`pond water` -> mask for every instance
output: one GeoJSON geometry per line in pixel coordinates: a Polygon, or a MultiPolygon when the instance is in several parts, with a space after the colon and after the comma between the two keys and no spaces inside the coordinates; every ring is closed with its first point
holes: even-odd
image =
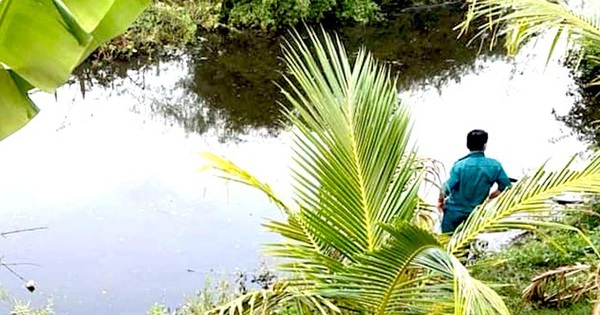
{"type": "MultiPolygon", "coordinates": [[[[207,276],[232,278],[238,270],[251,272],[261,261],[260,244],[277,238],[265,232],[260,225],[264,218],[277,218],[281,214],[258,192],[196,171],[203,165],[198,152],[209,151],[226,156],[286,193],[289,155],[287,131],[278,124],[280,96],[274,86],[282,70],[279,56],[280,37],[269,35],[207,35],[200,48],[176,60],[140,66],[92,78],[84,71],[53,95],[38,93],[31,95],[43,110],[27,127],[0,143],[0,205],[3,211],[0,232],[41,226],[48,229],[2,237],[3,263],[36,263],[11,267],[24,277],[35,280],[39,289],[31,295],[22,287],[23,282],[1,268],[2,285],[12,294],[42,306],[50,297],[58,314],[143,314],[155,302],[175,306],[202,287],[207,276]]],[[[459,10],[445,9],[398,16],[392,21],[373,27],[342,28],[341,33],[351,52],[363,44],[400,74],[400,97],[412,106],[415,120],[414,134],[422,156],[438,159],[448,167],[466,152],[464,137],[470,129],[483,128],[491,134],[487,154],[501,161],[511,176],[518,177],[553,156],[555,162],[586,148],[556,121],[553,112],[566,113],[573,102],[570,72],[555,61],[545,68],[544,46],[526,50],[512,61],[493,53],[478,57],[478,47],[467,48],[451,29],[461,18],[459,10]]]]}

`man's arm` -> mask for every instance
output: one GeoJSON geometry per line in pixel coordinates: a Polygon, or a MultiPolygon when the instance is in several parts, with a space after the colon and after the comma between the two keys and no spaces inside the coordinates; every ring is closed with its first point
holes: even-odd
{"type": "Polygon", "coordinates": [[[509,177],[507,175],[502,166],[500,166],[500,170],[496,182],[498,186],[498,188],[491,193],[490,192],[489,199],[493,199],[497,197],[504,191],[511,186],[511,182],[509,177]]]}
{"type": "Polygon", "coordinates": [[[443,192],[440,192],[440,194],[438,198],[438,202],[437,207],[438,210],[443,213],[444,211],[445,196],[444,196],[443,192]]]}
{"type": "Polygon", "coordinates": [[[453,188],[455,188],[459,183],[459,179],[458,170],[456,166],[457,165],[454,165],[451,170],[449,179],[442,185],[438,199],[438,203],[437,207],[440,211],[444,212],[444,208],[445,198],[449,196],[453,188]]]}

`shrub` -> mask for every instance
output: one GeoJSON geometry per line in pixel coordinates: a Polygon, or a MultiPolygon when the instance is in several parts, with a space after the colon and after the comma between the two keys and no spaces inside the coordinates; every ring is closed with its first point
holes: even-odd
{"type": "MultiPolygon", "coordinates": [[[[197,26],[190,13],[186,8],[175,4],[168,4],[161,2],[156,2],[144,12],[124,34],[105,44],[99,48],[93,56],[94,59],[110,61],[115,60],[127,60],[137,55],[154,56],[160,54],[167,54],[177,49],[183,48],[187,45],[195,43],[197,26]]],[[[192,11],[196,17],[197,12],[192,11]]]]}

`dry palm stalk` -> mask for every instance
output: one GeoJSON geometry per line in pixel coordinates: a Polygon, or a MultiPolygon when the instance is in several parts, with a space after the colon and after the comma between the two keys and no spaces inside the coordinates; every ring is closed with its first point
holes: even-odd
{"type": "Polygon", "coordinates": [[[563,266],[546,272],[534,278],[528,286],[523,291],[523,296],[524,300],[544,305],[559,304],[565,302],[575,302],[579,300],[586,294],[599,288],[597,281],[598,275],[589,265],[581,264],[572,266],[563,266]]]}

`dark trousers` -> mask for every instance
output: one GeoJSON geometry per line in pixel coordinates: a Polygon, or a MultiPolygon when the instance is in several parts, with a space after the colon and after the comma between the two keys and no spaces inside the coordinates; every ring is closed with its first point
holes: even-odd
{"type": "Polygon", "coordinates": [[[459,225],[467,219],[470,213],[458,211],[454,211],[447,209],[445,209],[441,225],[442,233],[454,232],[459,225]]]}

